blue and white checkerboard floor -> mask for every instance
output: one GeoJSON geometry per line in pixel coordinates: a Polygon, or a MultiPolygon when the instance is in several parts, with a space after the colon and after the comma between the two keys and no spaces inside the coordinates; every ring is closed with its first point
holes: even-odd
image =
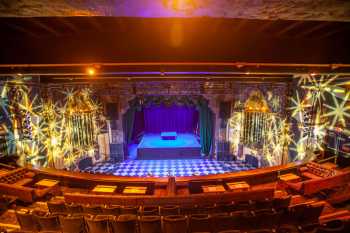
{"type": "Polygon", "coordinates": [[[148,177],[166,177],[170,174],[177,177],[186,176],[195,176],[215,174],[221,174],[229,172],[235,172],[253,169],[255,168],[240,161],[221,161],[201,159],[191,159],[187,160],[130,160],[118,163],[105,162],[96,164],[92,167],[88,167],[83,171],[95,174],[109,174],[119,176],[148,177]]]}

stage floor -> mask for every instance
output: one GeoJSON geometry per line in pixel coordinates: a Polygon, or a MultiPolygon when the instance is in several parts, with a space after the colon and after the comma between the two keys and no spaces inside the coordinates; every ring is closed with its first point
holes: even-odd
{"type": "Polygon", "coordinates": [[[189,159],[187,160],[129,160],[119,163],[113,163],[109,162],[99,163],[91,167],[87,168],[83,171],[95,174],[107,174],[119,176],[144,177],[166,177],[170,174],[177,177],[186,176],[197,176],[215,174],[221,174],[231,172],[235,172],[255,169],[255,168],[240,161],[221,161],[202,159],[189,159]]]}
{"type": "Polygon", "coordinates": [[[201,154],[200,155],[201,146],[198,141],[196,135],[188,133],[183,133],[181,134],[177,134],[176,140],[163,140],[160,134],[145,134],[137,147],[137,158],[140,159],[152,160],[153,159],[191,159],[200,158],[201,154]]]}

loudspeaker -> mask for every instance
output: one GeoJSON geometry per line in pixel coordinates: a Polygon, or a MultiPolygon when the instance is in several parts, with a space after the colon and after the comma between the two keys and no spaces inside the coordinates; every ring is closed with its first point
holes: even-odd
{"type": "Polygon", "coordinates": [[[231,102],[229,101],[221,101],[219,105],[219,118],[224,119],[229,119],[231,114],[231,102]]]}
{"type": "Polygon", "coordinates": [[[106,110],[105,108],[106,115],[109,119],[116,120],[118,119],[118,104],[116,103],[106,103],[106,110]]]}

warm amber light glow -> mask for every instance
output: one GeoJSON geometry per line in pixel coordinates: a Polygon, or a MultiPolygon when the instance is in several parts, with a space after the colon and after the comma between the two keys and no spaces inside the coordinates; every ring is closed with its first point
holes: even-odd
{"type": "Polygon", "coordinates": [[[87,67],[86,73],[90,76],[94,76],[96,72],[95,68],[91,67],[89,67],[88,69],[87,67]]]}
{"type": "Polygon", "coordinates": [[[188,11],[192,10],[196,8],[196,5],[194,0],[163,0],[164,3],[166,7],[177,11],[188,11]]]}

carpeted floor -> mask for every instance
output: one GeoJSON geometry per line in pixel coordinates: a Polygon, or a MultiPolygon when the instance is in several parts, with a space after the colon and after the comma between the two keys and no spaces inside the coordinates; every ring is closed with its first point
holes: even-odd
{"type": "Polygon", "coordinates": [[[240,161],[221,161],[201,159],[189,159],[187,160],[130,160],[119,163],[115,163],[107,162],[95,164],[93,167],[88,167],[83,171],[95,174],[101,173],[106,174],[111,174],[119,176],[148,177],[165,177],[172,175],[179,177],[184,176],[196,176],[214,174],[220,174],[230,172],[235,172],[253,169],[255,168],[240,161]]]}

